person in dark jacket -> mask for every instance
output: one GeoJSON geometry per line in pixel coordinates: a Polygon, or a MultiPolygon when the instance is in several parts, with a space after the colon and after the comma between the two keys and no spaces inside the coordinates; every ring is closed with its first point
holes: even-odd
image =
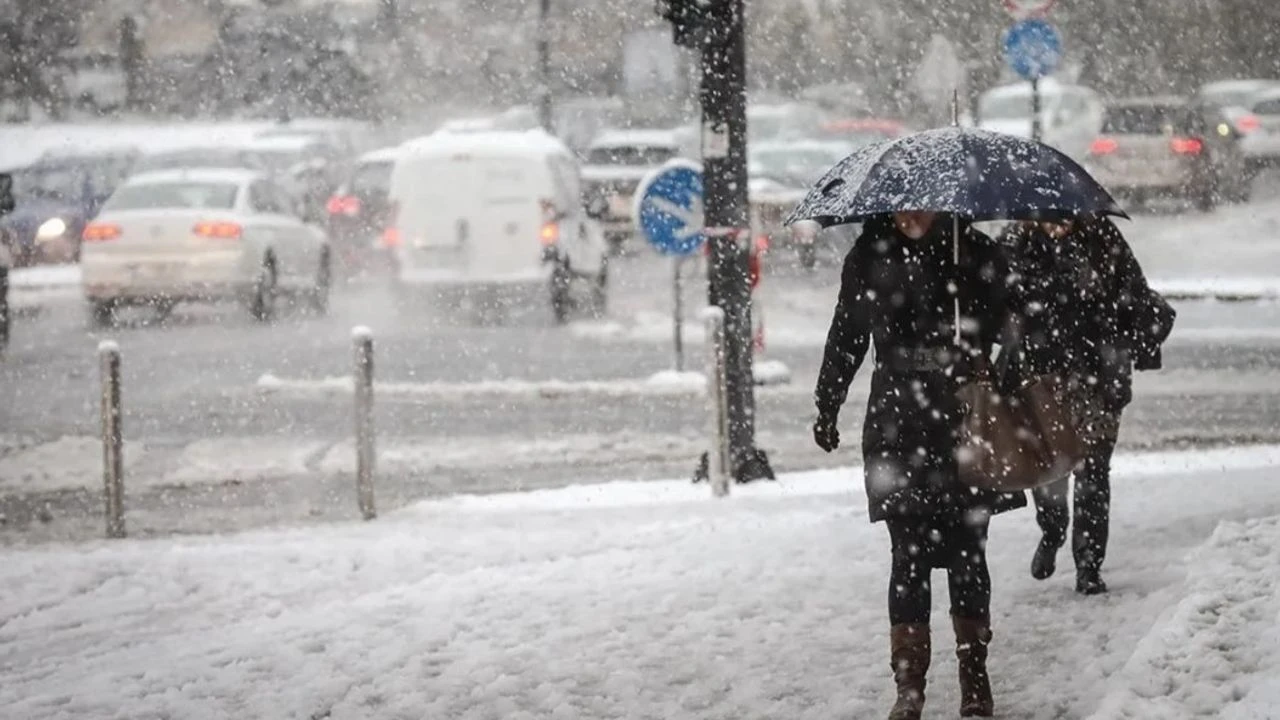
{"type": "Polygon", "coordinates": [[[931,568],[946,568],[959,665],[962,716],[991,716],[994,707],[986,665],[990,628],[990,578],[984,553],[990,514],[1025,504],[1025,497],[975,490],[959,483],[955,455],[962,414],[955,392],[971,371],[973,356],[991,351],[1006,316],[1008,267],[997,245],[964,222],[960,225],[958,266],[953,260],[953,219],[931,213],[902,213],[869,221],[845,259],[838,300],[829,331],[815,394],[818,416],[813,428],[816,443],[829,453],[839,446],[838,417],[851,383],[872,344],[876,354],[862,436],[865,483],[871,521],[886,521],[892,546],[888,602],[891,627],[891,662],[898,693],[890,720],[919,719],[930,658],[931,568]],[[959,343],[955,337],[957,292],[961,310],[959,343]]]}
{"type": "Polygon", "coordinates": [[[1066,543],[1068,525],[1072,523],[1072,550],[1076,568],[1076,592],[1089,595],[1107,592],[1101,573],[1108,543],[1110,495],[1109,472],[1123,410],[1132,398],[1132,372],[1136,369],[1157,369],[1161,366],[1160,346],[1171,331],[1175,312],[1148,284],[1133,253],[1114,222],[1104,216],[1057,223],[1023,223],[1011,227],[1000,238],[1010,252],[1025,305],[1020,313],[1020,342],[1013,355],[1018,374],[1025,377],[1050,373],[1062,376],[1070,388],[1087,447],[1086,461],[1075,473],[1074,512],[1068,510],[1069,477],[1032,491],[1042,537],[1030,563],[1033,577],[1045,580],[1055,572],[1057,551],[1066,543]]]}

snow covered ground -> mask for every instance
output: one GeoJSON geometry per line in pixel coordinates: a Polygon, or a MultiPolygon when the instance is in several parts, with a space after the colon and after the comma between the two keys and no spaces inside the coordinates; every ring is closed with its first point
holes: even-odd
{"type": "MultiPolygon", "coordinates": [[[[884,601],[888,548],[884,528],[866,523],[864,499],[853,470],[788,475],[781,483],[737,488],[727,501],[713,501],[706,487],[683,483],[626,483],[422,503],[371,523],[215,537],[105,542],[9,552],[0,571],[0,704],[14,718],[152,717],[393,718],[813,718],[881,716],[890,698],[884,601]]],[[[1070,558],[1050,582],[1033,582],[1025,569],[1038,533],[1028,510],[995,519],[990,545],[995,591],[991,669],[1001,718],[1266,718],[1277,698],[1280,525],[1280,448],[1124,456],[1117,461],[1108,596],[1084,599],[1071,593],[1070,558]]],[[[952,717],[957,703],[952,640],[938,621],[927,717],[952,717]]],[[[937,620],[945,622],[945,597],[935,597],[937,620]]]]}

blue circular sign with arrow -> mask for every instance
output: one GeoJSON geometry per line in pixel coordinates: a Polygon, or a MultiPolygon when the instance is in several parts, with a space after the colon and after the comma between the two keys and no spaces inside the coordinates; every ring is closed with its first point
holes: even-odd
{"type": "Polygon", "coordinates": [[[1020,21],[1011,26],[1004,35],[1003,49],[1006,62],[1013,71],[1025,80],[1038,80],[1055,71],[1062,60],[1062,44],[1060,35],[1054,25],[1042,19],[1034,18],[1020,21]]]}
{"type": "Polygon", "coordinates": [[[703,180],[701,165],[687,160],[675,159],[668,162],[643,180],[637,190],[634,216],[639,229],[651,245],[661,254],[675,256],[689,255],[697,251],[704,241],[703,180]]]}

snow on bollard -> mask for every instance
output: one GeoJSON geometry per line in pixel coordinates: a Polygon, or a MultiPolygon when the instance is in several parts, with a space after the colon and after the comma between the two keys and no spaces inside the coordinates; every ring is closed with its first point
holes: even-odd
{"type": "Polygon", "coordinates": [[[105,497],[106,538],[122,538],[126,536],[124,516],[124,499],[121,412],[120,350],[117,342],[104,339],[98,347],[101,381],[101,429],[103,444],[103,473],[105,497]]]}
{"type": "Polygon", "coordinates": [[[358,505],[362,516],[366,521],[376,518],[374,499],[373,477],[375,462],[375,437],[373,413],[373,381],[374,363],[372,330],[364,326],[356,326],[352,331],[354,358],[354,376],[356,464],[356,480],[358,505]]]}
{"type": "Polygon", "coordinates": [[[708,474],[714,497],[723,497],[729,495],[729,452],[727,390],[727,373],[725,349],[724,312],[719,306],[709,306],[703,312],[706,331],[707,365],[707,388],[709,428],[708,474]]]}

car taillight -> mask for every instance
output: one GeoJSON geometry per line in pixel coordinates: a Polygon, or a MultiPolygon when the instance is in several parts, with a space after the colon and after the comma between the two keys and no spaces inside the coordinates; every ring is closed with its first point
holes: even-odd
{"type": "Polygon", "coordinates": [[[94,222],[86,226],[82,233],[82,240],[85,242],[100,242],[113,240],[119,238],[122,233],[120,226],[110,223],[102,223],[94,222]]]}
{"type": "Polygon", "coordinates": [[[399,212],[399,206],[398,202],[392,202],[387,209],[387,223],[381,235],[381,246],[388,249],[400,247],[402,240],[397,224],[399,212]]]}
{"type": "Polygon", "coordinates": [[[1261,127],[1261,123],[1259,119],[1256,115],[1250,114],[1239,117],[1235,122],[1236,129],[1242,133],[1249,133],[1257,130],[1261,127]]]}
{"type": "Polygon", "coordinates": [[[329,215],[336,215],[355,216],[360,214],[361,210],[361,203],[359,198],[355,196],[334,195],[327,200],[326,208],[329,215]]]}
{"type": "Polygon", "coordinates": [[[200,221],[193,227],[192,232],[197,236],[214,239],[222,239],[239,240],[242,234],[242,227],[239,223],[224,221],[200,221]]]}
{"type": "Polygon", "coordinates": [[[1173,137],[1170,142],[1170,146],[1173,152],[1177,154],[1188,155],[1196,155],[1202,152],[1203,148],[1203,142],[1196,138],[1173,137]]]}
{"type": "Polygon", "coordinates": [[[1094,140],[1090,147],[1089,154],[1096,155],[1106,155],[1115,152],[1118,148],[1118,141],[1108,138],[1099,138],[1094,140]]]}
{"type": "Polygon", "coordinates": [[[540,241],[543,246],[548,246],[556,244],[560,238],[560,232],[559,223],[554,221],[547,221],[540,227],[539,236],[540,241]]]}

